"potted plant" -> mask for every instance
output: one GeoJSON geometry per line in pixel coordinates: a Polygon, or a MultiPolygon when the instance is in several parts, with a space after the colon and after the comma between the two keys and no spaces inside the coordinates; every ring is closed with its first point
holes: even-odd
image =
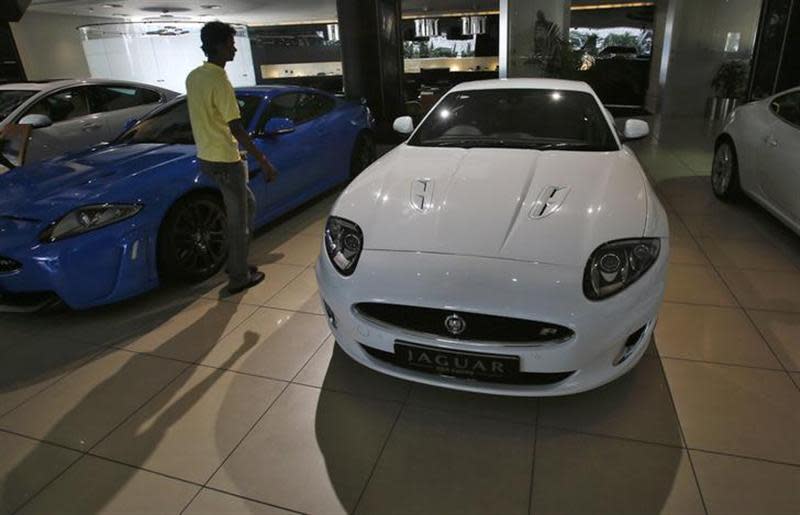
{"type": "Polygon", "coordinates": [[[709,112],[709,118],[714,119],[725,119],[745,97],[746,91],[747,81],[749,74],[749,62],[741,60],[731,60],[724,63],[719,67],[712,80],[711,85],[714,90],[715,96],[710,99],[709,112]]]}

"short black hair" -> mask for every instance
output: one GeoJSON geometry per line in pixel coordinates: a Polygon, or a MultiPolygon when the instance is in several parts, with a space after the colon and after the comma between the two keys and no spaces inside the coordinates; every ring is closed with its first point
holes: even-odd
{"type": "Polygon", "coordinates": [[[217,51],[218,46],[225,43],[229,38],[235,35],[236,31],[231,25],[217,21],[206,23],[201,30],[201,35],[202,49],[207,56],[209,56],[217,51]]]}

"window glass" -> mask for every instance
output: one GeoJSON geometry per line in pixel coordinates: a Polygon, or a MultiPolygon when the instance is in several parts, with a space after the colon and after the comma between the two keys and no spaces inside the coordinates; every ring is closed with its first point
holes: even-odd
{"type": "Polygon", "coordinates": [[[35,91],[15,90],[0,90],[0,122],[9,115],[24,102],[38,92],[35,91]]]}
{"type": "Polygon", "coordinates": [[[88,115],[89,111],[88,101],[86,95],[86,87],[80,87],[62,91],[49,95],[32,106],[25,114],[38,114],[47,116],[55,123],[64,121],[88,115]]]}
{"type": "Polygon", "coordinates": [[[610,151],[619,150],[609,124],[603,115],[602,109],[593,96],[585,92],[536,89],[496,89],[453,92],[448,95],[423,122],[408,144],[419,146],[446,146],[466,148],[487,147],[530,148],[544,150],[610,151]]]}
{"type": "Polygon", "coordinates": [[[332,110],[335,104],[335,100],[327,96],[316,94],[303,94],[300,99],[297,106],[298,116],[298,121],[295,123],[302,123],[319,117],[327,113],[332,110]]]}
{"type": "Polygon", "coordinates": [[[297,102],[300,95],[295,93],[286,94],[275,97],[270,100],[270,105],[261,124],[261,126],[265,125],[268,120],[272,118],[289,118],[293,123],[298,123],[297,108],[297,102]]]}
{"type": "Polygon", "coordinates": [[[774,113],[783,120],[800,127],[800,91],[796,91],[779,97],[772,102],[771,108],[774,113]]]}
{"type": "MultiPolygon", "coordinates": [[[[156,112],[146,118],[118,138],[117,142],[126,143],[194,144],[187,104],[182,100],[156,112]]],[[[242,123],[247,127],[255,114],[261,101],[261,97],[247,96],[237,97],[242,117],[242,123]]]]}
{"type": "Polygon", "coordinates": [[[159,102],[161,98],[159,94],[154,91],[141,88],[122,86],[90,86],[90,99],[92,112],[106,112],[130,108],[159,102]]]}

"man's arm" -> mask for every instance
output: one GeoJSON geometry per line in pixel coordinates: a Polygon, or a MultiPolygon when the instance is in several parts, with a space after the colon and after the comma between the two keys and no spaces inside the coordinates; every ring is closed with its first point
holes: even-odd
{"type": "Polygon", "coordinates": [[[253,142],[243,125],[240,118],[229,122],[228,124],[232,133],[235,138],[244,149],[258,161],[267,182],[271,182],[276,178],[277,174],[275,169],[266,156],[253,142]]]}

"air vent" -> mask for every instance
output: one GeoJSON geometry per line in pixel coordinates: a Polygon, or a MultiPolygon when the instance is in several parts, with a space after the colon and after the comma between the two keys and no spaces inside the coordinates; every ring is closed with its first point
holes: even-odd
{"type": "Polygon", "coordinates": [[[568,195],[570,188],[562,186],[548,186],[543,189],[530,211],[529,216],[532,219],[541,219],[557,211],[568,195]]]}

